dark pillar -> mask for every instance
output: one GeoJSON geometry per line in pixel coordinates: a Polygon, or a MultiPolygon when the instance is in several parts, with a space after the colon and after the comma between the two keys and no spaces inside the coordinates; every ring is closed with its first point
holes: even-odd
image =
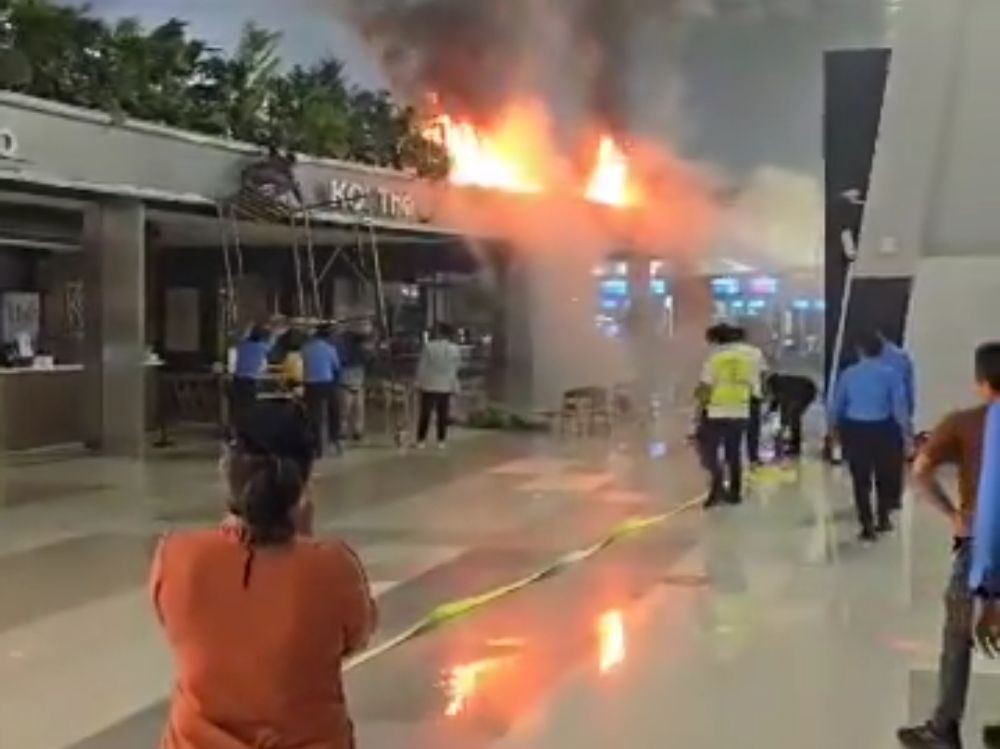
{"type": "Polygon", "coordinates": [[[146,242],[145,208],[139,200],[108,200],[92,205],[86,212],[84,226],[85,273],[85,313],[86,321],[84,355],[85,434],[88,445],[107,454],[139,457],[144,450],[146,425],[146,346],[145,342],[146,242]]]}

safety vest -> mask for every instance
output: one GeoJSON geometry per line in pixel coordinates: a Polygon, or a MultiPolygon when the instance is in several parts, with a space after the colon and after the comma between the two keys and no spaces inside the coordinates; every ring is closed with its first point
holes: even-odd
{"type": "Polygon", "coordinates": [[[708,362],[709,382],[711,389],[708,406],[710,416],[723,413],[734,416],[747,416],[755,386],[755,379],[761,375],[757,371],[757,365],[752,355],[746,351],[735,348],[723,348],[712,355],[708,362]]]}

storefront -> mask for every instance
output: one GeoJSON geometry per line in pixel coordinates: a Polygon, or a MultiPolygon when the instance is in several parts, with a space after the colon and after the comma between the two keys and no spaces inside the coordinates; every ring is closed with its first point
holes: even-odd
{"type": "MultiPolygon", "coordinates": [[[[460,235],[435,222],[434,194],[426,184],[402,174],[328,161],[300,159],[293,173],[310,208],[308,227],[221,213],[219,206],[239,192],[246,168],[262,158],[258,149],[142,123],[112,123],[107,115],[0,92],[0,362],[0,449],[22,449],[82,441],[110,453],[133,454],[146,443],[146,432],[157,425],[161,373],[213,374],[223,362],[235,329],[254,321],[307,314],[329,320],[377,315],[371,280],[377,272],[386,302],[386,323],[402,338],[417,338],[428,323],[445,318],[460,325],[478,281],[500,263],[501,249],[486,242],[474,257],[460,235]]],[[[488,310],[467,326],[477,339],[493,337],[488,310]]]]}

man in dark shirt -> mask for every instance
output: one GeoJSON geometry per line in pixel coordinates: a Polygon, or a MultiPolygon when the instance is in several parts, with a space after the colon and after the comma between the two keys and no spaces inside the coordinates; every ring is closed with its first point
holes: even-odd
{"type": "MultiPolygon", "coordinates": [[[[945,597],[946,612],[939,675],[938,705],[932,718],[923,725],[899,730],[899,738],[904,746],[916,749],[957,749],[961,747],[961,724],[964,714],[972,661],[972,621],[974,600],[969,581],[972,558],[972,539],[982,461],[983,440],[988,404],[951,413],[934,429],[914,463],[914,478],[923,496],[951,522],[954,541],[954,566],[945,597]],[[937,479],[937,470],[944,465],[955,465],[958,470],[958,503],[954,501],[937,479]]],[[[976,376],[982,397],[989,402],[1000,398],[1000,342],[981,346],[976,353],[976,376]]]]}
{"type": "Polygon", "coordinates": [[[780,457],[800,457],[802,453],[803,431],[803,417],[818,395],[817,386],[808,376],[774,373],[767,378],[766,390],[770,403],[770,413],[779,412],[782,434],[778,442],[777,451],[780,457]]]}

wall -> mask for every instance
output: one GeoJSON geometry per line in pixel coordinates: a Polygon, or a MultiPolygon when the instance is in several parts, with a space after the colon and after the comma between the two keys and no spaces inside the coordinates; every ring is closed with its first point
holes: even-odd
{"type": "Polygon", "coordinates": [[[910,0],[902,6],[865,221],[858,269],[861,280],[879,278],[914,279],[906,336],[918,369],[918,427],[927,428],[946,410],[970,402],[972,349],[985,339],[1000,338],[1000,215],[995,203],[1000,190],[1000,91],[995,82],[1000,63],[1000,48],[994,43],[1000,32],[1000,6],[992,0],[910,0]]]}

